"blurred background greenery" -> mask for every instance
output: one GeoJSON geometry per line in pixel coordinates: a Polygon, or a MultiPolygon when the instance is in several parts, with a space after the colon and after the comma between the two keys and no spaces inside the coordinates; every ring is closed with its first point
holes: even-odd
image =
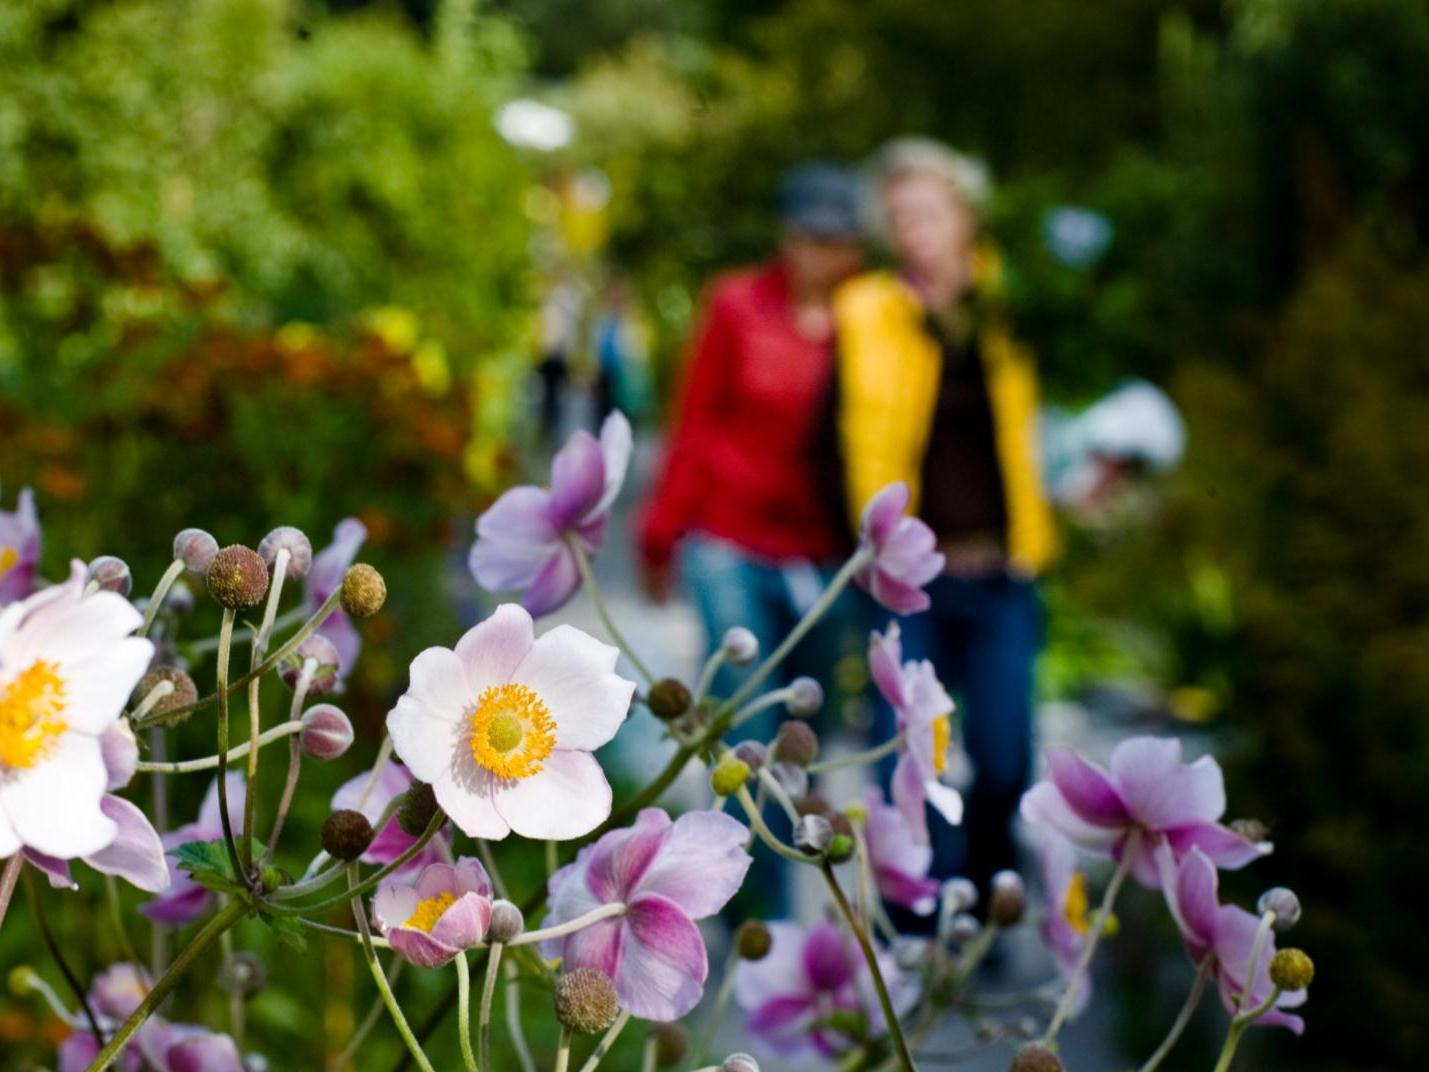
{"type": "MultiPolygon", "coordinates": [[[[1429,365],[1422,348],[1429,331],[1429,9],[1419,0],[959,0],[508,0],[483,6],[266,0],[32,0],[0,13],[0,502],[30,483],[40,499],[51,576],[69,554],[122,553],[145,584],[164,564],[171,534],[190,522],[250,543],[280,520],[322,536],[341,515],[359,514],[373,533],[370,555],[393,578],[394,606],[375,623],[349,707],[375,728],[412,652],[450,631],[453,608],[431,597],[475,510],[522,465],[533,312],[556,242],[569,262],[630,272],[653,330],[655,382],[667,386],[700,288],[712,272],[768,250],[770,191],[783,168],[810,155],[857,162],[892,133],[924,131],[986,156],[1002,183],[993,226],[1006,251],[1008,296],[1058,402],[1084,402],[1132,374],[1162,383],[1182,407],[1192,436],[1187,461],[1141,526],[1080,531],[1048,594],[1056,613],[1045,686],[1055,697],[1111,676],[1155,682],[1177,716],[1207,723],[1230,766],[1234,803],[1275,830],[1274,875],[1306,900],[1302,943],[1319,964],[1306,1041],[1259,1039],[1264,1067],[1403,1069],[1429,1050],[1429,932],[1412,912],[1429,867],[1422,817],[1429,802],[1429,365]],[[540,152],[501,139],[492,114],[515,97],[535,97],[573,119],[573,138],[540,152]],[[1049,213],[1069,204],[1097,211],[1113,228],[1106,254],[1080,268],[1058,259],[1045,238],[1049,213]],[[603,195],[596,209],[572,204],[571,190],[595,174],[603,195]]],[[[254,1009],[260,1044],[316,1053],[305,994],[337,977],[312,964],[254,1009]]],[[[1126,1036],[1144,1052],[1180,996],[1155,984],[1162,961],[1134,950],[1122,952],[1126,1036]]],[[[7,1013],[0,1045],[27,1055],[26,1025],[7,1013]]],[[[1266,875],[1234,875],[1231,890],[1252,900],[1266,875]]]]}

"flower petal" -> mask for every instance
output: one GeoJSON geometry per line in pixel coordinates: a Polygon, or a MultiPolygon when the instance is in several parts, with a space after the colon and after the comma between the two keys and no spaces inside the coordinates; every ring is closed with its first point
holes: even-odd
{"type": "Polygon", "coordinates": [[[597,440],[583,429],[572,434],[552,460],[549,521],[557,531],[568,529],[587,516],[601,500],[605,490],[604,456],[597,440]]]}
{"type": "Polygon", "coordinates": [[[552,550],[549,557],[536,574],[522,596],[521,603],[536,618],[553,612],[566,604],[580,586],[579,569],[571,548],[557,544],[552,550]]]}
{"type": "Polygon", "coordinates": [[[771,940],[769,952],[759,961],[740,961],[735,971],[734,996],[741,1008],[751,1012],[768,1002],[788,997],[811,999],[814,991],[804,970],[803,947],[806,935],[804,929],[795,923],[787,921],[772,921],[768,924],[771,940]]]}
{"type": "Polygon", "coordinates": [[[549,518],[551,503],[550,492],[531,486],[520,486],[506,491],[478,519],[476,525],[477,538],[470,551],[468,565],[477,582],[491,592],[524,588],[530,585],[559,544],[559,535],[549,518]]]}
{"type": "Polygon", "coordinates": [[[627,715],[636,684],[613,673],[619,654],[618,650],[569,625],[559,625],[538,638],[512,674],[511,679],[532,689],[544,704],[556,726],[556,748],[594,751],[614,737],[627,715]]]}
{"type": "Polygon", "coordinates": [[[531,615],[519,605],[507,603],[499,606],[485,619],[466,632],[456,644],[455,653],[465,668],[467,685],[473,698],[489,687],[509,682],[516,668],[532,649],[534,634],[531,615]]]}
{"type": "Polygon", "coordinates": [[[1049,778],[1061,794],[1067,805],[1084,821],[1095,826],[1113,828],[1125,827],[1130,821],[1130,816],[1120,795],[1107,774],[1069,748],[1050,748],[1047,753],[1049,778]]]}
{"type": "Polygon", "coordinates": [[[726,814],[712,811],[693,811],[680,816],[671,827],[653,862],[638,883],[638,891],[657,893],[675,903],[693,920],[718,913],[741,887],[753,859],[745,848],[750,833],[743,824],[726,814]]]}
{"type": "Polygon", "coordinates": [[[883,634],[871,633],[868,660],[870,673],[877,688],[887,702],[895,708],[905,707],[907,700],[903,691],[901,633],[897,622],[890,622],[883,634]]]}
{"type": "Polygon", "coordinates": [[[60,736],[52,752],[39,765],[0,781],[0,804],[19,839],[27,845],[63,860],[81,857],[97,851],[112,841],[117,831],[114,822],[99,808],[108,778],[97,737],[71,731],[60,736]]]}
{"type": "Polygon", "coordinates": [[[440,967],[452,961],[461,949],[441,942],[433,935],[419,930],[398,926],[388,931],[386,937],[393,950],[418,967],[431,968],[440,967]]]}
{"type": "Polygon", "coordinates": [[[523,779],[497,784],[493,791],[493,802],[502,819],[520,836],[534,839],[567,840],[588,834],[609,816],[612,802],[611,788],[600,765],[589,753],[557,749],[545,760],[542,771],[523,779]]]}
{"type": "Polygon", "coordinates": [[[629,421],[621,411],[615,409],[604,420],[600,433],[600,443],[604,473],[604,485],[601,498],[583,520],[589,520],[592,516],[608,512],[613,505],[623,485],[633,449],[633,434],[629,421]]]}
{"type": "Polygon", "coordinates": [[[1178,855],[1183,855],[1193,847],[1204,853],[1217,868],[1228,870],[1238,869],[1272,852],[1274,846],[1269,842],[1256,842],[1219,823],[1194,823],[1164,831],[1166,839],[1178,855]]]}
{"type": "Polygon", "coordinates": [[[431,932],[433,939],[443,945],[459,949],[467,949],[479,943],[485,935],[490,922],[491,910],[491,899],[475,893],[464,893],[441,915],[431,932]]]}
{"type": "Polygon", "coordinates": [[[448,762],[432,783],[437,800],[443,810],[464,833],[471,837],[499,841],[510,832],[511,827],[498,810],[495,799],[501,783],[492,773],[476,763],[468,750],[456,746],[448,750],[448,762]]]}
{"type": "Polygon", "coordinates": [[[951,825],[957,825],[961,823],[963,815],[963,801],[958,791],[935,779],[926,779],[923,786],[926,801],[951,825]]]}
{"type": "Polygon", "coordinates": [[[22,851],[27,861],[45,874],[52,888],[59,889],[78,890],[78,884],[73,878],[68,861],[49,856],[32,849],[27,848],[22,851]]]}
{"type": "Polygon", "coordinates": [[[1181,742],[1176,739],[1138,737],[1121,742],[1113,751],[1109,764],[1112,780],[1131,815],[1147,828],[1160,830],[1200,822],[1214,822],[1223,815],[1226,805],[1223,777],[1219,766],[1211,756],[1205,756],[1188,766],[1181,763],[1181,742]]]}
{"type": "Polygon", "coordinates": [[[460,750],[461,723],[475,697],[470,693],[463,665],[454,652],[446,648],[434,647],[421,652],[412,663],[410,687],[387,716],[387,729],[392,738],[395,752],[415,777],[434,784],[451,764],[454,749],[460,750]]]}
{"type": "MultiPolygon", "coordinates": [[[[1198,849],[1193,848],[1180,862],[1175,874],[1174,884],[1165,883],[1168,905],[1186,943],[1201,952],[1208,951],[1215,942],[1218,910],[1218,876],[1214,864],[1198,849]]],[[[1163,862],[1171,852],[1168,846],[1161,849],[1163,862]]]]}
{"type": "Polygon", "coordinates": [[[1086,852],[1103,857],[1108,855],[1121,832],[1088,823],[1072,810],[1060,791],[1050,780],[1043,780],[1031,787],[1023,796],[1020,807],[1022,818],[1030,824],[1047,826],[1086,852]]]}
{"type": "Polygon", "coordinates": [[[641,811],[632,827],[608,832],[597,841],[584,863],[585,884],[600,902],[621,902],[633,895],[668,840],[673,826],[668,814],[657,808],[646,808],[641,811]]]}
{"type": "Polygon", "coordinates": [[[85,857],[85,862],[102,873],[122,878],[141,890],[157,894],[170,886],[170,878],[162,843],[157,833],[143,812],[134,804],[110,793],[101,799],[101,809],[116,825],[117,833],[113,841],[102,849],[85,857]]]}
{"type": "Polygon", "coordinates": [[[657,1022],[676,1020],[688,1014],[699,1002],[708,973],[707,955],[703,939],[696,925],[674,902],[656,894],[642,894],[629,903],[624,921],[621,962],[615,980],[622,1006],[636,1017],[657,1022]]]}

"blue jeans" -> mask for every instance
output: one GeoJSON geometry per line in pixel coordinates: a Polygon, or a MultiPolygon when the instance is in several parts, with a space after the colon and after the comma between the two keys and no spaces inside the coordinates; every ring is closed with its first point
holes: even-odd
{"type": "MultiPolygon", "coordinates": [[[[719,644],[725,631],[734,625],[749,628],[759,641],[761,658],[769,653],[787,636],[832,577],[836,569],[807,563],[777,564],[753,557],[729,541],[693,534],[681,542],[680,563],[682,577],[702,621],[711,651],[719,644]]],[[[833,698],[832,672],[846,645],[852,626],[848,596],[841,598],[801,641],[763,688],[777,688],[800,676],[812,676],[824,687],[826,697],[833,698]]],[[[778,919],[787,914],[787,863],[756,842],[752,870],[735,902],[742,913],[778,919]]],[[[781,707],[765,710],[729,734],[728,739],[769,741],[786,715],[781,707]]],[[[721,667],[711,688],[716,695],[729,696],[754,667],[721,667]]],[[[764,816],[773,833],[788,842],[792,829],[783,809],[770,805],[764,816]]]]}
{"type": "MultiPolygon", "coordinates": [[[[942,576],[926,587],[932,603],[928,611],[900,619],[904,660],[928,658],[960,706],[955,714],[975,775],[966,800],[963,825],[953,828],[932,808],[927,809],[934,856],[931,872],[937,878],[966,875],[986,894],[990,875],[1016,864],[1011,824],[1028,781],[1031,768],[1033,669],[1042,638],[1042,608],[1033,583],[1000,575],[976,580],[942,576]]],[[[875,718],[875,743],[896,733],[893,710],[880,701],[875,718]]],[[[886,789],[894,763],[892,756],[879,769],[886,789]]],[[[879,610],[876,619],[882,628],[891,616],[879,610]]]]}

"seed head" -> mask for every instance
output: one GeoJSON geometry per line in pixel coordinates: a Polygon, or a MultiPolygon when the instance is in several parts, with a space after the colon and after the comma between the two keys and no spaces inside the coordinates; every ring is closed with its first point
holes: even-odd
{"type": "Polygon", "coordinates": [[[1265,892],[1258,901],[1258,910],[1261,914],[1272,912],[1275,917],[1273,924],[1274,930],[1282,932],[1287,931],[1295,926],[1301,918],[1302,910],[1299,899],[1295,893],[1288,888],[1276,887],[1265,892]]]}
{"type": "Polygon", "coordinates": [[[647,695],[647,705],[654,715],[664,721],[670,721],[683,715],[689,710],[692,700],[691,692],[684,683],[674,678],[667,677],[656,682],[650,688],[647,695]]]}
{"type": "Polygon", "coordinates": [[[981,931],[981,925],[975,916],[965,912],[955,915],[950,924],[950,935],[954,942],[960,945],[964,945],[976,938],[981,931]]]}
{"type": "Polygon", "coordinates": [[[160,666],[152,669],[142,678],[136,690],[135,696],[141,700],[162,683],[167,682],[172,686],[172,691],[155,703],[150,711],[161,714],[166,713],[194,702],[199,698],[196,684],[186,671],[174,666],[160,666]]]}
{"type": "Polygon", "coordinates": [[[1310,985],[1314,976],[1314,965],[1312,960],[1303,950],[1296,948],[1285,948],[1277,951],[1270,963],[1269,972],[1272,983],[1283,991],[1296,991],[1304,989],[1310,985]]]}
{"type": "Polygon", "coordinates": [[[742,626],[735,626],[728,629],[724,634],[721,647],[727,661],[736,666],[749,664],[759,655],[759,642],[753,632],[742,626]]]}
{"type": "Polygon", "coordinates": [[[269,579],[266,565],[256,551],[241,545],[230,545],[217,552],[210,563],[206,576],[209,592],[221,606],[231,610],[244,610],[255,606],[262,601],[268,590],[269,579]]]}
{"type": "Polygon", "coordinates": [[[800,817],[793,830],[793,840],[795,847],[807,856],[819,856],[829,849],[833,836],[831,824],[822,815],[810,814],[800,817]]]}
{"type": "Polygon", "coordinates": [[[348,862],[358,859],[371,843],[374,833],[370,821],[360,812],[350,809],[342,809],[331,813],[323,822],[320,832],[320,840],[323,849],[334,859],[348,862]]]}
{"type": "Polygon", "coordinates": [[[809,794],[809,776],[803,768],[787,762],[773,762],[770,766],[770,772],[789,797],[796,801],[803,799],[809,794]]]}
{"type": "Polygon", "coordinates": [[[747,764],[752,774],[757,774],[759,770],[765,766],[769,759],[768,748],[760,741],[748,740],[739,743],[733,749],[735,757],[747,764]]]}
{"type": "Polygon", "coordinates": [[[1022,919],[1026,909],[1025,887],[1021,878],[1015,871],[1005,870],[997,872],[992,878],[988,912],[989,920],[1001,927],[1011,927],[1022,919]]]}
{"type": "Polygon", "coordinates": [[[785,702],[786,709],[791,716],[802,718],[807,718],[817,713],[822,707],[824,700],[824,691],[818,681],[813,678],[804,676],[796,678],[788,687],[788,697],[785,702]]]}
{"type": "Polygon", "coordinates": [[[300,746],[304,754],[323,761],[335,759],[344,754],[354,741],[354,732],[350,721],[342,710],[331,704],[324,703],[315,705],[305,710],[301,718],[302,726],[299,737],[300,746]]]}
{"type": "Polygon", "coordinates": [[[269,532],[259,544],[258,551],[271,573],[275,567],[279,549],[287,549],[289,556],[284,575],[284,581],[292,581],[306,576],[312,564],[313,552],[310,540],[301,530],[291,526],[281,526],[269,532]]]}
{"type": "Polygon", "coordinates": [[[562,1025],[579,1034],[595,1034],[605,1030],[615,1019],[620,1009],[618,996],[610,978],[597,969],[579,968],[563,975],[556,986],[554,1000],[556,1017],[562,1025]]]}
{"type": "Polygon", "coordinates": [[[344,611],[354,618],[366,618],[378,613],[385,602],[387,592],[384,578],[374,567],[365,563],[357,563],[350,567],[344,577],[341,589],[340,602],[344,611]]]}
{"type": "Polygon", "coordinates": [[[1009,1072],[1063,1072],[1064,1066],[1055,1052],[1044,1046],[1034,1044],[1023,1047],[1016,1053],[1009,1068],[1009,1072]]]}
{"type": "Polygon", "coordinates": [[[433,788],[430,784],[414,780],[406,792],[403,802],[398,811],[398,823],[403,832],[413,837],[420,837],[440,811],[433,788]]]}
{"type": "Polygon", "coordinates": [[[725,756],[715,767],[711,776],[711,787],[718,796],[732,796],[750,779],[751,771],[749,765],[734,756],[725,756]]]}
{"type": "Polygon", "coordinates": [[[780,725],[772,749],[772,754],[776,760],[792,763],[800,767],[807,767],[816,760],[819,752],[819,739],[807,722],[795,721],[786,721],[780,725]]]}
{"type": "Polygon", "coordinates": [[[132,588],[132,574],[128,565],[124,560],[112,555],[104,555],[95,558],[88,564],[88,582],[97,583],[99,590],[114,592],[122,596],[127,596],[132,588]]]}
{"type": "Polygon", "coordinates": [[[200,576],[206,575],[215,556],[219,550],[217,540],[207,531],[196,528],[185,528],[175,537],[173,548],[174,559],[183,560],[186,570],[200,576]]]}
{"type": "Polygon", "coordinates": [[[759,961],[768,955],[772,945],[772,935],[767,925],[762,920],[750,919],[740,924],[734,933],[734,945],[740,957],[750,961],[759,961]]]}

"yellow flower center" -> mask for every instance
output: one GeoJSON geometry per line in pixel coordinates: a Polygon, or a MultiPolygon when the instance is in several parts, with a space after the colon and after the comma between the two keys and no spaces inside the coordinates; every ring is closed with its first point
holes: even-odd
{"type": "Polygon", "coordinates": [[[0,686],[0,769],[15,770],[31,768],[45,758],[68,727],[62,716],[65,706],[65,686],[54,663],[37,660],[19,674],[7,686],[0,686]]]}
{"type": "Polygon", "coordinates": [[[403,926],[430,933],[447,909],[453,905],[457,899],[453,893],[445,891],[435,896],[421,900],[403,926]]]}
{"type": "Polygon", "coordinates": [[[945,715],[933,719],[931,726],[933,741],[933,758],[936,774],[941,775],[946,772],[948,765],[947,755],[951,742],[951,726],[949,717],[945,715]]]}
{"type": "Polygon", "coordinates": [[[1067,922],[1078,935],[1086,935],[1090,930],[1089,907],[1085,875],[1080,871],[1072,873],[1063,900],[1063,914],[1067,922]]]}
{"type": "Polygon", "coordinates": [[[534,691],[521,684],[509,683],[487,688],[479,697],[471,719],[469,743],[476,762],[503,779],[520,779],[538,773],[555,746],[555,725],[545,705],[534,691]]]}
{"type": "Polygon", "coordinates": [[[18,551],[14,548],[8,547],[0,547],[0,578],[2,578],[15,566],[18,561],[19,557],[18,551]]]}

